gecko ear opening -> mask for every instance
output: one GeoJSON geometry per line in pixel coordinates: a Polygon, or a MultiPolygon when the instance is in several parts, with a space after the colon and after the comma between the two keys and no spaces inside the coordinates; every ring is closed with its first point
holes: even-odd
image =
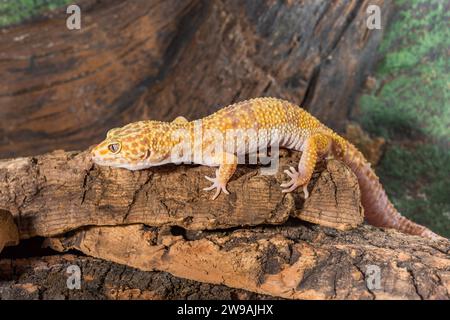
{"type": "Polygon", "coordinates": [[[148,159],[150,157],[151,151],[147,149],[143,155],[142,156],[142,160],[148,159]]]}

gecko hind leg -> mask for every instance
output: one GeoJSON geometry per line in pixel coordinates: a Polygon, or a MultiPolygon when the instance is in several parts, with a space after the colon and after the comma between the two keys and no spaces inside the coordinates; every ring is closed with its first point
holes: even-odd
{"type": "Polygon", "coordinates": [[[311,178],[318,158],[318,154],[321,154],[329,148],[331,141],[327,135],[317,134],[306,139],[303,146],[303,151],[298,167],[298,171],[292,167],[288,170],[283,171],[292,179],[288,182],[281,184],[281,187],[286,188],[281,191],[285,193],[291,192],[301,186],[303,189],[305,199],[309,197],[309,193],[307,189],[308,184],[311,178]]]}

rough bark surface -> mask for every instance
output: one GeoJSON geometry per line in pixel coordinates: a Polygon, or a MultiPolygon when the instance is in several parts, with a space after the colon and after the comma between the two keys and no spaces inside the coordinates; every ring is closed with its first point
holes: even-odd
{"type": "Polygon", "coordinates": [[[243,290],[230,288],[223,285],[213,285],[175,277],[165,272],[146,272],[133,268],[111,262],[90,257],[66,254],[59,256],[55,255],[36,258],[4,259],[0,260],[0,300],[75,299],[101,299],[122,300],[137,299],[142,300],[165,299],[240,299],[244,300],[251,299],[273,299],[273,297],[258,294],[243,290]],[[67,289],[67,280],[70,275],[66,270],[73,265],[80,267],[81,273],[81,288],[72,290],[67,289]]]}
{"type": "MultiPolygon", "coordinates": [[[[436,242],[416,237],[360,225],[363,219],[358,185],[355,176],[347,167],[337,160],[324,161],[318,166],[310,185],[310,198],[305,202],[300,193],[282,194],[279,185],[284,178],[283,169],[298,162],[299,153],[282,150],[280,159],[279,172],[272,176],[260,175],[260,166],[240,166],[230,185],[231,194],[211,202],[209,193],[200,191],[205,183],[203,176],[213,169],[199,166],[163,166],[136,172],[93,165],[86,152],[68,152],[58,151],[40,156],[0,161],[0,207],[11,212],[18,226],[20,238],[45,237],[45,245],[55,251],[77,250],[87,255],[110,261],[106,265],[116,268],[115,262],[144,271],[163,271],[178,277],[277,297],[293,299],[379,299],[396,298],[419,299],[448,299],[450,286],[450,245],[448,241],[436,242]],[[380,286],[375,288],[369,285],[373,267],[380,269],[380,286]],[[331,222],[334,227],[348,231],[339,231],[303,222],[297,218],[310,221],[318,218],[324,226],[331,222]]],[[[18,283],[14,282],[3,288],[4,297],[15,297],[18,283]]],[[[153,293],[142,294],[134,289],[119,297],[150,298],[153,293]]],[[[38,284],[26,286],[31,293],[44,296],[38,284]]],[[[14,256],[13,246],[6,251],[6,257],[14,256]]],[[[103,287],[96,295],[106,297],[103,287]]],[[[65,293],[64,297],[73,298],[80,296],[65,293]]],[[[15,264],[12,260],[4,259],[2,263],[15,264]]],[[[55,291],[55,297],[62,297],[60,291],[55,291]]]]}
{"type": "Polygon", "coordinates": [[[311,196],[305,204],[299,191],[289,194],[282,194],[280,185],[286,178],[283,170],[298,163],[299,153],[282,150],[278,170],[275,175],[262,175],[258,166],[241,166],[229,183],[230,196],[222,194],[216,201],[211,201],[211,193],[201,190],[210,183],[203,177],[215,169],[203,166],[175,165],[161,166],[146,170],[134,171],[97,166],[92,163],[88,152],[68,152],[58,151],[40,156],[0,161],[0,208],[11,212],[16,221],[21,239],[37,236],[48,237],[88,225],[114,225],[138,223],[154,226],[174,225],[193,230],[214,229],[265,224],[281,224],[291,216],[317,218],[317,213],[322,212],[324,217],[335,217],[336,227],[355,226],[363,222],[359,190],[356,177],[345,165],[335,159],[320,165],[310,186],[311,196]]]}
{"type": "Polygon", "coordinates": [[[15,245],[19,243],[19,235],[17,227],[11,214],[9,211],[3,210],[0,209],[0,253],[4,247],[7,246],[15,245]]]}
{"type": "Polygon", "coordinates": [[[368,4],[380,5],[382,14],[382,25],[386,25],[392,9],[392,1],[377,0],[313,1],[283,1],[261,0],[254,1],[158,0],[147,1],[97,0],[78,1],[82,12],[82,30],[74,31],[66,29],[67,14],[62,10],[28,23],[0,29],[0,158],[39,154],[57,149],[80,150],[101,139],[108,129],[138,120],[147,119],[171,120],[180,114],[192,119],[204,116],[225,105],[255,96],[274,96],[287,99],[303,106],[335,129],[343,129],[354,99],[374,62],[377,48],[384,30],[369,30],[366,26],[368,4]]]}
{"type": "Polygon", "coordinates": [[[450,281],[449,242],[434,243],[427,240],[393,231],[387,232],[366,226],[350,231],[338,231],[325,228],[309,227],[292,221],[291,225],[262,227],[227,231],[181,232],[176,228],[151,228],[140,225],[105,227],[92,227],[58,238],[49,239],[48,245],[59,251],[77,249],[88,255],[149,271],[159,270],[168,272],[179,277],[237,288],[274,296],[293,299],[449,299],[450,281]],[[374,268],[379,268],[379,284],[373,280],[374,268]]]}

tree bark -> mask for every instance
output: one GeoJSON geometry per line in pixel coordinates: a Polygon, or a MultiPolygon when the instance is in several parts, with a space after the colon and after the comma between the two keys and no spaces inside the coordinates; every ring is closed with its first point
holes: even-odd
{"type": "Polygon", "coordinates": [[[47,244],[59,251],[77,249],[88,255],[130,266],[146,271],[158,270],[168,272],[178,277],[243,289],[262,294],[292,299],[449,299],[450,277],[449,243],[436,244],[426,240],[394,232],[386,232],[365,226],[353,231],[339,231],[306,226],[292,221],[291,225],[262,227],[226,231],[182,232],[178,229],[162,228],[151,228],[141,225],[106,227],[91,227],[66,236],[50,239],[47,244]],[[376,279],[370,268],[379,270],[379,284],[376,279]]]}
{"type": "Polygon", "coordinates": [[[17,245],[19,241],[19,235],[17,227],[10,212],[5,210],[0,209],[0,253],[5,246],[17,245]]]}
{"type": "Polygon", "coordinates": [[[39,154],[60,148],[68,150],[82,150],[103,137],[108,129],[142,119],[170,120],[182,114],[191,119],[202,117],[236,101],[259,96],[274,96],[287,99],[304,107],[334,129],[342,129],[358,92],[375,61],[377,48],[392,10],[392,1],[377,0],[315,1],[283,1],[261,0],[254,1],[156,0],[149,1],[115,0],[107,1],[86,0],[76,2],[81,6],[82,20],[81,30],[69,30],[65,27],[67,14],[62,10],[28,23],[1,29],[0,43],[0,158],[39,154]],[[367,9],[368,4],[381,6],[383,28],[379,31],[366,29],[367,9]]]}
{"type": "Polygon", "coordinates": [[[268,299],[273,297],[258,294],[243,290],[226,287],[225,285],[213,285],[175,277],[165,272],[146,272],[133,268],[111,262],[90,257],[65,254],[64,255],[14,259],[0,259],[0,300],[9,300],[68,299],[72,300],[97,299],[124,300],[137,299],[142,300],[197,299],[221,299],[228,300],[268,299]],[[67,268],[75,265],[81,268],[81,288],[69,290],[67,286],[67,281],[71,273],[67,273],[67,268]]]}
{"type": "Polygon", "coordinates": [[[310,185],[311,194],[305,203],[299,191],[289,194],[282,194],[280,185],[286,178],[283,170],[298,163],[299,153],[282,150],[276,175],[261,175],[257,166],[239,166],[238,170],[229,183],[230,196],[222,194],[216,201],[211,201],[211,193],[201,190],[210,183],[203,177],[210,174],[214,169],[202,166],[172,165],[157,167],[147,170],[133,171],[97,166],[92,163],[89,152],[68,152],[58,151],[40,156],[0,161],[0,207],[11,212],[18,226],[20,238],[25,239],[37,236],[48,237],[89,225],[113,225],[142,223],[153,226],[175,225],[192,230],[217,229],[264,224],[282,224],[291,216],[299,217],[305,220],[315,222],[322,211],[322,220],[340,229],[348,229],[363,223],[359,190],[356,177],[343,163],[334,160],[321,164],[310,185]]]}
{"type": "MultiPolygon", "coordinates": [[[[323,161],[317,168],[310,185],[310,196],[305,202],[299,192],[282,194],[279,185],[284,178],[282,170],[298,162],[299,153],[282,150],[278,172],[272,176],[258,174],[259,166],[240,166],[236,175],[230,183],[231,196],[222,195],[214,201],[210,200],[210,194],[201,190],[205,183],[203,176],[213,169],[199,166],[162,166],[136,172],[93,165],[87,152],[68,152],[58,151],[40,156],[0,161],[0,207],[11,212],[17,224],[21,240],[37,236],[46,237],[45,244],[56,251],[78,250],[85,254],[145,271],[158,271],[167,272],[177,277],[283,298],[296,299],[448,299],[450,284],[450,242],[444,241],[438,242],[361,225],[363,218],[358,184],[354,175],[345,165],[336,160],[323,161]],[[341,231],[302,222],[297,218],[334,226],[341,231]],[[378,270],[380,278],[378,283],[372,273],[378,270]]],[[[5,288],[7,296],[14,292],[5,288]]]]}

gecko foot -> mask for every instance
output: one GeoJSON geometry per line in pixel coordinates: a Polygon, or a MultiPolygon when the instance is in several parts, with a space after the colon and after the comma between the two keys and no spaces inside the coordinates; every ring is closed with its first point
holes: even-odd
{"type": "Polygon", "coordinates": [[[216,177],[214,178],[210,178],[212,177],[205,176],[206,179],[212,182],[213,182],[212,186],[205,188],[202,190],[208,191],[212,190],[216,187],[216,191],[213,197],[212,196],[212,200],[215,200],[219,195],[222,190],[225,194],[229,194],[229,192],[226,188],[226,186],[227,182],[220,181],[218,177],[219,173],[217,169],[216,171],[216,177]]]}
{"type": "Polygon", "coordinates": [[[283,193],[288,193],[293,191],[298,188],[298,187],[303,186],[304,197],[306,200],[309,196],[309,193],[307,189],[308,183],[309,181],[303,177],[302,176],[294,167],[290,167],[290,169],[288,170],[284,170],[284,171],[291,179],[289,182],[281,184],[280,186],[284,188],[287,188],[282,190],[283,193]]]}

